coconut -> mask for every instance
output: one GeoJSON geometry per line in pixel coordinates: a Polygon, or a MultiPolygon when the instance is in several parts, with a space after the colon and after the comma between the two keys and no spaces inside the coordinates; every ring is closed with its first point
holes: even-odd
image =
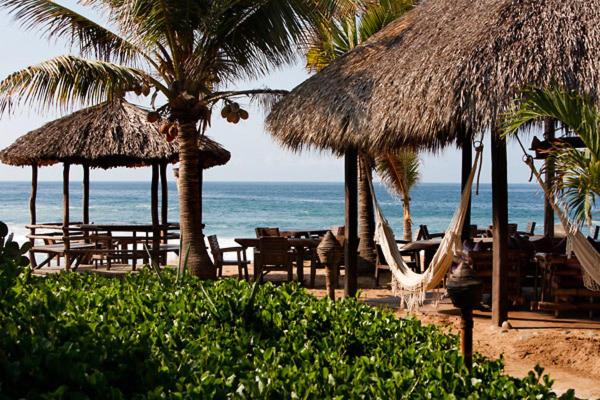
{"type": "Polygon", "coordinates": [[[231,113],[231,106],[229,105],[227,105],[222,109],[221,114],[222,118],[228,118],[228,117],[231,113]]]}
{"type": "Polygon", "coordinates": [[[173,135],[169,134],[166,136],[167,142],[171,143],[169,142],[171,142],[175,140],[177,136],[178,135],[173,135]]]}
{"type": "Polygon", "coordinates": [[[171,125],[168,132],[168,135],[176,137],[178,133],[178,129],[177,125],[171,125]]]}
{"type": "Polygon", "coordinates": [[[230,104],[230,105],[232,112],[236,113],[239,112],[240,108],[240,105],[238,103],[234,102],[230,104]]]}
{"type": "Polygon", "coordinates": [[[233,122],[235,124],[239,123],[240,119],[240,115],[239,114],[235,114],[233,120],[230,122],[233,122]]]}
{"type": "Polygon", "coordinates": [[[140,96],[143,92],[142,87],[140,86],[136,86],[135,88],[134,86],[134,91],[136,95],[140,96]]]}
{"type": "Polygon", "coordinates": [[[144,85],[142,89],[142,93],[144,96],[148,96],[150,94],[150,90],[151,90],[149,85],[144,85]]]}
{"type": "Polygon", "coordinates": [[[157,112],[149,112],[147,116],[147,118],[148,122],[153,123],[154,123],[160,120],[160,114],[157,112]]]}
{"type": "Polygon", "coordinates": [[[226,118],[228,122],[233,123],[235,119],[237,116],[237,114],[231,113],[226,117],[228,118],[226,118]]]}
{"type": "Polygon", "coordinates": [[[249,114],[248,111],[241,109],[239,113],[240,118],[243,120],[247,120],[249,118],[249,114]]]}

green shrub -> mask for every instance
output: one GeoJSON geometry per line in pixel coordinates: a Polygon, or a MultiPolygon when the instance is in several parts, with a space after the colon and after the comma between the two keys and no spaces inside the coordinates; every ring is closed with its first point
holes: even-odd
{"type": "Polygon", "coordinates": [[[95,398],[129,399],[146,398],[248,398],[252,399],[335,398],[474,398],[553,398],[548,377],[542,379],[539,371],[522,380],[502,375],[502,361],[488,361],[477,355],[473,375],[468,375],[457,348],[457,338],[412,319],[397,320],[393,314],[350,300],[335,302],[317,299],[295,285],[276,286],[265,284],[254,291],[251,285],[233,280],[206,282],[187,277],[178,282],[174,273],[164,272],[161,281],[154,274],[144,272],[119,279],[102,277],[95,274],[64,273],[43,278],[21,274],[4,294],[0,304],[0,398],[53,398],[72,399],[95,398]]]}

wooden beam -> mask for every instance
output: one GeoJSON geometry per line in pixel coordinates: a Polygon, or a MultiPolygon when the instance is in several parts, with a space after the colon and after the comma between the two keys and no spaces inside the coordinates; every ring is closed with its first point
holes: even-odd
{"type": "MultiPolygon", "coordinates": [[[[466,138],[463,142],[462,149],[462,160],[461,183],[461,194],[466,186],[471,172],[473,160],[473,149],[470,138],[466,138]]],[[[472,202],[470,197],[467,211],[465,216],[465,220],[461,236],[463,241],[469,239],[471,236],[470,226],[471,224],[471,208],[472,202]]]]}
{"type": "Polygon", "coordinates": [[[160,253],[159,249],[160,243],[160,227],[158,205],[158,195],[159,173],[159,164],[153,164],[152,167],[151,199],[151,208],[152,230],[153,234],[152,241],[152,263],[158,263],[158,258],[160,253]]]}
{"type": "Polygon", "coordinates": [[[163,243],[168,243],[167,237],[168,229],[167,231],[168,219],[168,192],[167,169],[167,164],[163,162],[160,166],[161,196],[161,223],[163,227],[163,243]]]}
{"type": "Polygon", "coordinates": [[[83,165],[83,205],[82,203],[83,211],[83,224],[89,224],[90,219],[89,214],[89,208],[90,186],[90,170],[89,165],[83,165]]]}
{"type": "Polygon", "coordinates": [[[345,158],[345,233],[346,237],[345,250],[345,266],[346,270],[345,287],[345,296],[352,297],[356,296],[358,285],[357,262],[358,238],[358,225],[357,227],[358,212],[357,163],[358,159],[356,149],[351,149],[346,151],[345,158]]]}
{"type": "Polygon", "coordinates": [[[62,228],[64,237],[65,261],[66,270],[70,270],[70,266],[71,262],[70,257],[70,242],[69,235],[70,233],[69,228],[70,221],[69,206],[70,208],[69,199],[69,185],[70,163],[65,162],[63,166],[63,224],[62,228]]]}
{"type": "MultiPolygon", "coordinates": [[[[554,228],[555,220],[554,211],[548,199],[545,199],[544,208],[544,236],[548,238],[553,238],[555,233],[554,228]]],[[[547,189],[551,190],[552,183],[555,177],[555,164],[552,158],[546,158],[545,163],[546,170],[545,173],[545,180],[547,189]]],[[[545,140],[550,141],[555,138],[555,121],[552,119],[545,119],[544,124],[544,136],[545,140]]]]}
{"type": "Polygon", "coordinates": [[[506,140],[501,137],[498,129],[494,126],[491,131],[491,152],[492,174],[492,199],[493,221],[493,261],[492,284],[492,321],[494,325],[499,326],[508,318],[508,237],[508,194],[507,171],[507,159],[506,140]]]}
{"type": "MultiPolygon", "coordinates": [[[[38,168],[37,164],[32,164],[32,182],[31,193],[29,202],[30,216],[30,225],[37,225],[37,216],[36,201],[37,197],[38,177],[38,168]]],[[[37,264],[34,253],[30,251],[29,255],[32,268],[36,268],[37,264]]],[[[35,228],[30,228],[30,235],[35,235],[35,228]]],[[[35,239],[30,239],[32,247],[35,243],[35,239]]]]}

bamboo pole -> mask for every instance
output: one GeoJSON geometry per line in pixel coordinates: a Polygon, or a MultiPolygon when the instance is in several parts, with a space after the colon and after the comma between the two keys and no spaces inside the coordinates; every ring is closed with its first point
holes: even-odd
{"type": "MultiPolygon", "coordinates": [[[[472,168],[473,158],[473,148],[470,142],[470,137],[463,140],[462,151],[461,192],[461,194],[467,185],[470,174],[472,168]]],[[[471,210],[472,202],[470,197],[469,202],[466,214],[463,228],[462,233],[462,240],[466,240],[471,238],[471,232],[470,228],[471,222],[471,210]]]]}
{"type": "MultiPolygon", "coordinates": [[[[33,225],[37,224],[37,218],[36,201],[37,197],[38,177],[38,168],[37,164],[32,164],[32,183],[30,199],[29,203],[30,215],[30,224],[33,225]]],[[[36,269],[37,265],[34,252],[30,251],[30,254],[29,252],[31,267],[36,269]]],[[[29,233],[33,236],[36,232],[35,228],[31,228],[29,233]]],[[[35,243],[35,239],[31,238],[30,240],[32,247],[35,243]]]]}
{"type": "Polygon", "coordinates": [[[159,168],[158,164],[153,164],[152,167],[151,199],[151,208],[152,230],[153,234],[152,241],[152,258],[151,262],[156,263],[155,265],[159,264],[160,246],[160,229],[159,222],[158,199],[158,190],[159,172],[159,168]]]}
{"type": "Polygon", "coordinates": [[[90,219],[89,216],[89,207],[90,185],[90,170],[89,165],[85,164],[83,166],[83,206],[82,204],[83,210],[83,224],[89,224],[90,219]]]}
{"type": "Polygon", "coordinates": [[[492,321],[494,325],[499,326],[508,319],[508,292],[507,288],[508,274],[508,196],[507,169],[507,159],[506,140],[500,136],[500,133],[494,125],[491,131],[492,191],[493,227],[493,260],[492,283],[492,321]]]}
{"type": "Polygon", "coordinates": [[[69,228],[70,221],[69,206],[70,208],[69,199],[69,184],[70,164],[66,161],[63,166],[63,228],[62,226],[64,241],[64,248],[65,266],[67,271],[71,270],[70,247],[70,239],[69,237],[70,233],[69,228]]]}
{"type": "Polygon", "coordinates": [[[163,162],[160,166],[161,195],[161,222],[163,229],[163,243],[168,243],[167,234],[168,236],[168,192],[167,169],[167,164],[163,162]]]}
{"type": "Polygon", "coordinates": [[[345,289],[345,296],[352,297],[356,295],[358,283],[357,264],[358,236],[357,221],[358,217],[357,160],[357,153],[356,149],[348,149],[345,155],[345,233],[346,237],[345,252],[345,266],[346,270],[345,289]]]}
{"type": "MultiPolygon", "coordinates": [[[[548,238],[553,238],[555,234],[554,229],[555,220],[554,211],[548,199],[545,199],[544,208],[544,236],[548,238]]],[[[546,158],[545,163],[546,168],[545,173],[545,180],[547,189],[551,191],[552,183],[555,177],[555,162],[550,158],[546,158]]],[[[544,139],[550,141],[555,138],[555,121],[552,119],[546,119],[544,122],[545,127],[544,132],[544,139]]]]}

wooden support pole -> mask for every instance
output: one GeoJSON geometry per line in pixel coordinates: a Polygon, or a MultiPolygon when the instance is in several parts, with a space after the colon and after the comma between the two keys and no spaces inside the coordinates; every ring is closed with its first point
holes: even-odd
{"type": "Polygon", "coordinates": [[[168,240],[167,238],[168,232],[168,227],[167,229],[168,221],[168,192],[167,169],[167,164],[163,162],[160,166],[161,195],[161,222],[163,229],[163,243],[167,244],[168,240]]]}
{"type": "Polygon", "coordinates": [[[65,162],[63,166],[63,228],[62,226],[64,241],[64,248],[65,254],[64,254],[66,270],[70,270],[71,259],[70,258],[70,237],[69,239],[70,232],[69,228],[70,222],[69,205],[69,197],[70,163],[65,162]]]}
{"type": "Polygon", "coordinates": [[[357,223],[358,215],[357,160],[358,158],[356,149],[351,149],[346,151],[345,158],[345,232],[346,238],[345,249],[345,266],[346,270],[345,289],[345,296],[349,297],[353,297],[357,294],[358,280],[357,268],[358,230],[357,223]]]}
{"type": "Polygon", "coordinates": [[[152,260],[149,262],[155,263],[157,266],[159,262],[160,248],[160,227],[158,205],[158,195],[159,173],[159,168],[158,164],[153,164],[152,167],[151,199],[151,208],[152,230],[153,234],[152,239],[152,260]]]}
{"type": "MultiPolygon", "coordinates": [[[[38,175],[38,168],[37,164],[32,164],[32,181],[31,194],[29,203],[30,215],[30,224],[34,226],[37,222],[37,218],[36,201],[37,197],[38,175]]],[[[36,269],[37,265],[34,253],[30,251],[29,255],[30,259],[31,267],[36,269]]],[[[35,235],[36,229],[31,227],[30,232],[31,235],[35,235]]],[[[32,247],[35,243],[35,239],[31,238],[30,240],[32,247]]]]}
{"type": "Polygon", "coordinates": [[[507,157],[506,140],[501,137],[498,129],[493,125],[491,132],[492,190],[493,228],[493,261],[492,284],[492,321],[494,325],[499,326],[508,318],[508,237],[508,194],[507,171],[507,157]]]}
{"type": "MultiPolygon", "coordinates": [[[[544,236],[548,238],[553,238],[555,233],[554,228],[555,220],[554,211],[548,199],[545,199],[544,208],[544,236]]],[[[546,166],[545,177],[546,186],[548,190],[551,190],[552,184],[555,177],[555,163],[551,158],[547,158],[545,161],[546,166]]],[[[544,132],[544,138],[549,141],[555,138],[555,121],[552,119],[546,119],[544,123],[545,127],[544,132]]]]}
{"type": "Polygon", "coordinates": [[[89,207],[90,185],[90,170],[89,165],[83,165],[83,206],[82,204],[83,210],[83,224],[89,224],[90,220],[89,215],[89,207]]]}
{"type": "MultiPolygon", "coordinates": [[[[463,140],[462,151],[461,191],[461,193],[466,188],[467,184],[473,165],[473,149],[470,138],[463,140]]],[[[462,233],[462,241],[469,239],[471,236],[471,232],[470,228],[471,222],[471,206],[472,202],[470,197],[463,228],[462,233]]]]}

